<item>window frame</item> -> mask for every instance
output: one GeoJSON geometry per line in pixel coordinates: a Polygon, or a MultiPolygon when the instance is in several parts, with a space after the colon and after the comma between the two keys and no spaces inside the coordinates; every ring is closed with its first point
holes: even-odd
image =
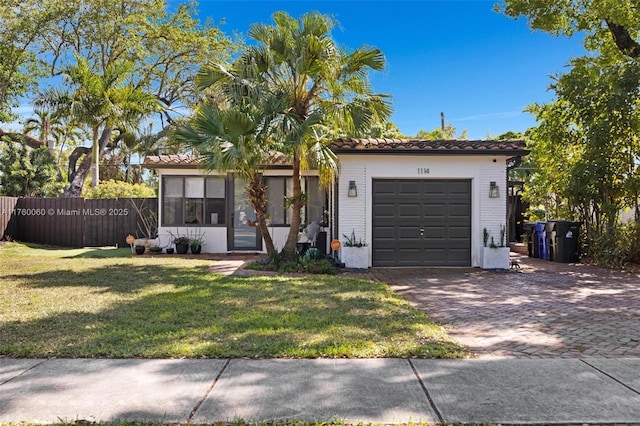
{"type": "Polygon", "coordinates": [[[162,212],[161,223],[161,227],[227,227],[227,223],[229,200],[229,187],[227,175],[163,175],[161,178],[162,200],[161,211],[162,212]],[[207,223],[206,216],[213,212],[207,211],[207,199],[220,200],[220,198],[207,198],[207,180],[211,178],[220,178],[224,187],[224,203],[222,211],[218,213],[218,224],[207,223]],[[186,223],[187,204],[187,200],[198,200],[201,207],[203,219],[203,223],[186,223]],[[167,198],[182,200],[179,203],[181,209],[180,213],[175,215],[181,219],[181,223],[166,223],[166,202],[167,198]],[[187,179],[195,179],[203,179],[203,196],[200,198],[186,197],[186,193],[187,179]],[[181,179],[181,197],[166,197],[166,179],[181,179]],[[220,223],[222,219],[223,223],[220,223]]]}

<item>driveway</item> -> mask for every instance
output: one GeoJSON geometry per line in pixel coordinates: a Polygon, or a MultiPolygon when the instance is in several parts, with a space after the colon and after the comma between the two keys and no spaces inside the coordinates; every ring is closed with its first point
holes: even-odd
{"type": "Polygon", "coordinates": [[[470,349],[473,355],[480,358],[571,358],[600,357],[607,358],[640,357],[640,274],[615,271],[579,264],[565,264],[545,261],[516,255],[520,261],[521,269],[500,272],[475,269],[429,268],[374,268],[371,273],[375,279],[389,283],[394,290],[409,300],[431,318],[445,325],[451,336],[470,349]]]}

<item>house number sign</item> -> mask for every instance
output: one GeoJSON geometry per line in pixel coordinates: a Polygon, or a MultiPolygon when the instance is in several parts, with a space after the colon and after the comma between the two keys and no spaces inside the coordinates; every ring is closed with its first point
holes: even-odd
{"type": "Polygon", "coordinates": [[[428,175],[430,172],[429,168],[418,167],[417,172],[418,175],[428,175]]]}

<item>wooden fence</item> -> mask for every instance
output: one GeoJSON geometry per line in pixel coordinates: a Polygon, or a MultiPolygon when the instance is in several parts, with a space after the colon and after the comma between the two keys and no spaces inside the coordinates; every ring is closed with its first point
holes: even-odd
{"type": "Polygon", "coordinates": [[[0,228],[2,235],[20,241],[66,247],[126,246],[126,236],[130,234],[141,237],[146,236],[138,212],[157,217],[157,198],[137,199],[94,199],[72,198],[22,198],[0,197],[0,228]]]}
{"type": "Polygon", "coordinates": [[[0,197],[0,229],[2,231],[2,238],[15,238],[18,232],[17,222],[17,218],[14,214],[15,209],[19,199],[15,197],[0,197]]]}

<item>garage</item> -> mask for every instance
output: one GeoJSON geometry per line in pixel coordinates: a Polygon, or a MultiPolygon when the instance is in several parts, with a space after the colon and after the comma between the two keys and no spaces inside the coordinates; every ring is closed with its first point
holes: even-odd
{"type": "Polygon", "coordinates": [[[372,266],[471,266],[471,179],[372,179],[372,266]]]}

